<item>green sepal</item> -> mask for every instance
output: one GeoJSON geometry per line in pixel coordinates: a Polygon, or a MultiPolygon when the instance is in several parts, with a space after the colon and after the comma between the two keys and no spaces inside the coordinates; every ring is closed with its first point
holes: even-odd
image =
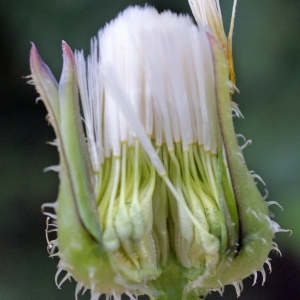
{"type": "Polygon", "coordinates": [[[57,210],[57,225],[59,229],[58,235],[58,239],[60,262],[58,267],[68,271],[77,282],[96,291],[109,294],[115,293],[120,294],[124,292],[124,287],[115,282],[116,273],[111,263],[110,253],[105,251],[93,238],[82,225],[81,220],[75,216],[78,214],[76,204],[73,200],[73,192],[70,178],[65,168],[62,168],[60,175],[61,180],[58,199],[57,210]]]}
{"type": "Polygon", "coordinates": [[[42,60],[34,44],[32,44],[30,55],[30,64],[32,80],[48,112],[48,119],[55,130],[60,158],[60,179],[63,180],[62,176],[63,170],[69,177],[72,190],[72,198],[76,205],[77,209],[77,216],[82,224],[90,235],[99,243],[101,242],[100,226],[97,217],[96,203],[92,185],[93,176],[88,159],[86,144],[79,112],[78,88],[75,63],[72,51],[64,41],[63,44],[63,50],[64,64],[62,76],[59,85],[48,67],[42,60]]]}
{"type": "Polygon", "coordinates": [[[92,186],[93,175],[90,162],[88,159],[87,150],[79,108],[78,87],[75,59],[71,50],[67,44],[63,41],[62,45],[63,51],[63,68],[59,86],[59,94],[61,118],[61,142],[66,161],[65,167],[67,168],[67,172],[70,177],[70,184],[72,188],[72,193],[78,212],[82,224],[95,240],[99,243],[101,243],[100,225],[98,220],[96,204],[96,198],[92,186]]]}
{"type": "Polygon", "coordinates": [[[30,54],[30,63],[31,75],[33,82],[40,97],[47,109],[49,118],[48,119],[53,127],[55,131],[57,138],[59,137],[60,123],[60,110],[58,88],[58,84],[55,78],[49,68],[42,60],[36,48],[35,44],[32,43],[30,54]]]}
{"type": "Polygon", "coordinates": [[[211,35],[207,34],[212,49],[215,79],[216,89],[215,88],[216,95],[218,118],[231,180],[237,207],[239,219],[239,241],[238,250],[235,257],[226,259],[213,278],[209,279],[202,278],[203,287],[221,286],[216,282],[218,278],[223,285],[240,281],[256,271],[261,270],[265,262],[272,247],[272,243],[273,233],[270,226],[270,220],[268,216],[268,210],[246,165],[234,131],[232,116],[230,93],[229,83],[228,64],[224,54],[224,50],[218,41],[211,35]]]}

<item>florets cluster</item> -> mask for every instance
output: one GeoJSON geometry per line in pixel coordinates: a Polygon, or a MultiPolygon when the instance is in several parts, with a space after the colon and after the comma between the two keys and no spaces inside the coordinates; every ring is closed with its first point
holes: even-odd
{"type": "Polygon", "coordinates": [[[264,276],[263,262],[269,265],[268,254],[272,248],[279,249],[272,242],[274,233],[283,230],[269,218],[267,206],[256,187],[253,174],[248,171],[233,128],[232,114],[241,115],[236,104],[231,101],[234,84],[231,44],[233,20],[228,40],[225,35],[218,1],[189,1],[200,26],[195,26],[189,17],[166,12],[160,14],[153,8],[130,7],[104,28],[91,42],[91,53],[85,62],[83,52],[76,52],[74,56],[67,44],[63,42],[64,66],[60,83],[56,82],[49,69],[41,60],[34,45],[31,51],[31,64],[32,78],[49,112],[49,120],[58,136],[56,142],[60,155],[59,176],[61,181],[58,202],[48,205],[56,211],[49,216],[55,220],[54,229],[58,234],[57,240],[49,242],[49,252],[60,257],[58,274],[65,269],[67,273],[62,282],[72,276],[78,281],[76,294],[84,288],[92,290],[92,300],[104,294],[119,298],[124,293],[131,296],[145,294],[157,299],[192,299],[214,290],[222,291],[224,285],[232,283],[240,294],[242,279],[260,270],[264,276]],[[79,88],[83,115],[80,114],[78,95],[79,88]]]}

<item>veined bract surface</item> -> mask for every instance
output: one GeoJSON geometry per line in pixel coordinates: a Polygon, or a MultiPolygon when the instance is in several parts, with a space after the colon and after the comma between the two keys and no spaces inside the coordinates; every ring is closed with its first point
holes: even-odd
{"type": "Polygon", "coordinates": [[[76,295],[83,289],[91,289],[91,299],[97,299],[102,293],[119,299],[124,292],[131,297],[147,293],[151,299],[192,299],[205,296],[211,290],[222,290],[225,285],[233,283],[239,296],[242,279],[260,271],[265,279],[264,262],[270,266],[268,255],[271,249],[278,248],[272,241],[275,232],[284,231],[269,218],[267,206],[256,187],[253,174],[248,171],[233,128],[232,114],[240,115],[237,105],[231,101],[231,93],[234,88],[234,76],[231,51],[232,26],[228,40],[220,30],[222,22],[218,1],[189,1],[199,24],[195,26],[189,17],[176,15],[169,12],[159,13],[151,7],[130,7],[105,27],[91,43],[91,52],[86,63],[82,52],[73,53],[67,44],[63,42],[63,69],[59,85],[32,45],[30,62],[32,80],[48,111],[48,119],[55,131],[61,165],[52,169],[59,171],[60,185],[57,203],[44,205],[54,209],[55,214],[49,214],[57,231],[57,240],[49,242],[49,251],[60,258],[56,278],[62,270],[68,271],[62,282],[72,276],[77,282],[76,295]],[[82,115],[78,97],[78,88],[80,92],[82,115]]]}

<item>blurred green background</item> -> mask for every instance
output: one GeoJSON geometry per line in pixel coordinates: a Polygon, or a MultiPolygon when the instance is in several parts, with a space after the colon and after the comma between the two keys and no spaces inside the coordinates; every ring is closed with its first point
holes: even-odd
{"type": "MultiPolygon", "coordinates": [[[[66,40],[72,49],[84,49],[88,54],[90,40],[104,24],[116,16],[118,12],[130,5],[138,4],[143,5],[145,1],[113,0],[0,0],[0,172],[0,300],[28,300],[43,299],[47,300],[74,299],[74,284],[65,283],[60,291],[54,284],[57,260],[48,258],[45,236],[45,217],[40,213],[42,203],[55,201],[57,193],[58,182],[56,173],[43,173],[43,168],[58,163],[56,149],[45,144],[55,138],[52,129],[45,120],[46,112],[41,102],[35,104],[36,93],[33,87],[26,84],[22,76],[29,75],[29,58],[30,42],[34,42],[44,60],[59,79],[62,64],[61,51],[61,40],[66,40]]],[[[300,299],[300,158],[299,118],[300,100],[300,0],[263,0],[259,1],[239,0],[237,10],[234,35],[234,58],[236,69],[237,83],[240,93],[234,97],[246,119],[236,121],[236,131],[252,139],[253,144],[245,149],[244,153],[249,168],[259,174],[267,184],[270,200],[279,202],[284,208],[283,212],[277,207],[270,207],[281,227],[292,229],[294,235],[277,234],[276,241],[283,253],[283,257],[272,255],[273,273],[268,275],[264,288],[258,284],[251,289],[252,279],[245,280],[245,289],[240,299],[300,299]]],[[[178,13],[190,13],[187,0],[149,0],[148,4],[154,5],[160,10],[169,9],[178,13]]],[[[233,0],[220,0],[227,29],[233,0]]],[[[234,288],[228,286],[223,299],[236,299],[234,288]]],[[[215,292],[209,299],[222,299],[215,292]]],[[[264,186],[258,182],[259,187],[264,194],[264,186]]],[[[87,294],[80,299],[89,299],[87,294]]]]}

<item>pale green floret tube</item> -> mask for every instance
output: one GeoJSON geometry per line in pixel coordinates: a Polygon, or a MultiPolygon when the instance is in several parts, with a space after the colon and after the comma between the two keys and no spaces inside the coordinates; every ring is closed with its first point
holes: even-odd
{"type": "Polygon", "coordinates": [[[271,241],[275,232],[284,231],[269,218],[267,208],[246,165],[233,128],[232,117],[233,112],[239,113],[237,106],[231,100],[231,86],[229,79],[234,74],[227,59],[231,57],[229,41],[227,47],[211,28],[210,14],[205,22],[197,27],[189,17],[165,12],[160,14],[153,8],[130,7],[104,28],[91,42],[91,53],[85,61],[82,51],[73,53],[67,44],[63,42],[63,69],[59,85],[32,45],[30,63],[33,81],[48,111],[49,120],[56,133],[60,160],[59,171],[60,185],[58,199],[54,204],[46,204],[54,209],[55,214],[49,214],[57,231],[57,240],[48,242],[50,254],[60,258],[56,280],[63,269],[67,272],[59,285],[71,276],[77,281],[76,296],[84,289],[91,289],[91,299],[96,300],[103,294],[118,299],[125,293],[132,298],[146,293],[152,299],[197,299],[214,290],[222,291],[226,284],[234,285],[239,295],[243,278],[260,271],[265,278],[264,263],[269,264],[268,253],[275,247],[271,241]],[[83,113],[80,114],[78,89],[83,113]]]}

